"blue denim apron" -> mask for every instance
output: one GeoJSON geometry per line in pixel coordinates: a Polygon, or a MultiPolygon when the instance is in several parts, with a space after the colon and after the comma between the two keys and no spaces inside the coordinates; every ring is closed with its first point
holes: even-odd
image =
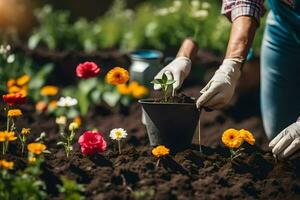
{"type": "Polygon", "coordinates": [[[300,0],[296,0],[294,8],[288,6],[279,0],[269,0],[269,4],[271,10],[268,16],[267,23],[262,44],[261,57],[261,107],[264,126],[267,135],[270,139],[275,137],[283,129],[294,122],[300,115],[300,0]]]}

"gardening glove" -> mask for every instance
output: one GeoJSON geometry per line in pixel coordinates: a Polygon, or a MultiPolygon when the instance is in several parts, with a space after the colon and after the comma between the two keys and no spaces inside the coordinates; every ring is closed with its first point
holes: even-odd
{"type": "Polygon", "coordinates": [[[284,158],[288,157],[293,154],[296,150],[300,149],[300,121],[297,121],[286,128],[269,143],[269,147],[272,148],[272,151],[274,155],[275,155],[279,158],[284,158]]]}
{"type": "MultiPolygon", "coordinates": [[[[175,59],[165,67],[156,75],[154,79],[160,79],[164,73],[166,74],[169,80],[174,79],[175,81],[174,85],[173,83],[173,88],[174,90],[178,90],[181,86],[183,82],[190,72],[192,63],[190,59],[186,57],[178,57],[175,59]]],[[[154,84],[154,90],[160,90],[161,88],[162,87],[158,84],[154,84]]]]}
{"type": "Polygon", "coordinates": [[[241,74],[241,70],[242,62],[237,59],[224,59],[223,63],[215,73],[211,80],[209,82],[200,92],[202,94],[198,99],[196,104],[198,109],[202,107],[213,109],[219,109],[225,106],[231,99],[234,93],[237,82],[241,74]]]}

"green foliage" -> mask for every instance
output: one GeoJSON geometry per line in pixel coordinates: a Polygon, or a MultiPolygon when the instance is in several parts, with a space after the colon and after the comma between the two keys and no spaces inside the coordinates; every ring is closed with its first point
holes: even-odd
{"type": "Polygon", "coordinates": [[[163,74],[161,79],[155,79],[150,83],[154,84],[158,84],[160,85],[162,90],[164,94],[164,101],[167,102],[168,100],[169,91],[171,90],[173,83],[177,82],[176,81],[172,79],[168,79],[167,75],[165,73],[163,74]]]}
{"type": "Polygon", "coordinates": [[[0,199],[3,200],[40,200],[47,199],[46,188],[45,184],[39,177],[41,174],[40,165],[42,161],[38,159],[35,164],[28,167],[23,171],[19,171],[16,173],[12,173],[8,170],[2,169],[0,175],[0,199]]]}
{"type": "Polygon", "coordinates": [[[58,186],[59,192],[63,194],[64,195],[64,199],[69,200],[84,200],[85,198],[82,194],[85,190],[84,186],[75,182],[75,181],[70,180],[64,177],[61,177],[62,185],[60,185],[58,186]]]}

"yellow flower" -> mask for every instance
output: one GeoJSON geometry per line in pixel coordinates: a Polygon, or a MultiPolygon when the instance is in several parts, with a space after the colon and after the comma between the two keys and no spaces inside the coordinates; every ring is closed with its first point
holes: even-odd
{"type": "Polygon", "coordinates": [[[14,165],[14,162],[10,162],[5,160],[0,160],[0,167],[2,167],[6,169],[12,169],[14,165]]]}
{"type": "Polygon", "coordinates": [[[7,82],[7,88],[9,88],[15,85],[16,84],[16,80],[14,79],[9,79],[7,82]]]}
{"type": "Polygon", "coordinates": [[[252,133],[244,129],[242,129],[239,131],[241,136],[245,141],[251,145],[254,145],[255,141],[255,139],[252,133]]]}
{"type": "Polygon", "coordinates": [[[21,91],[23,89],[21,87],[17,86],[14,85],[14,86],[9,87],[8,90],[9,93],[17,93],[21,91]]]}
{"type": "Polygon", "coordinates": [[[29,76],[25,74],[26,75],[24,75],[17,79],[17,85],[22,86],[23,86],[29,83],[30,79],[30,77],[29,76]]]}
{"type": "Polygon", "coordinates": [[[19,109],[11,109],[10,111],[9,109],[7,116],[10,117],[17,117],[22,116],[22,111],[19,109]]]}
{"type": "Polygon", "coordinates": [[[117,85],[126,83],[129,79],[129,75],[128,71],[123,68],[119,67],[116,67],[114,68],[108,72],[105,78],[106,82],[113,85],[117,85]]]}
{"type": "Polygon", "coordinates": [[[57,117],[56,120],[56,124],[61,125],[65,125],[67,122],[67,118],[64,116],[59,116],[61,117],[57,117]]]}
{"type": "Polygon", "coordinates": [[[117,85],[117,89],[120,94],[125,95],[129,95],[131,92],[130,87],[125,84],[119,84],[121,85],[117,85]]]}
{"type": "Polygon", "coordinates": [[[243,142],[243,139],[240,134],[238,130],[234,129],[233,130],[232,128],[227,130],[223,133],[222,137],[222,141],[227,147],[232,148],[239,148],[243,142]]]}
{"type": "Polygon", "coordinates": [[[45,145],[41,143],[31,143],[27,145],[27,147],[28,151],[34,154],[40,155],[38,154],[40,154],[46,149],[46,145],[45,145]]]}
{"type": "Polygon", "coordinates": [[[134,81],[131,81],[129,85],[129,88],[131,92],[133,91],[140,86],[138,82],[134,81]]]}
{"type": "Polygon", "coordinates": [[[31,129],[29,128],[22,128],[21,133],[23,135],[28,135],[31,131],[31,129]]]}
{"type": "Polygon", "coordinates": [[[141,86],[139,86],[132,91],[132,93],[133,97],[137,98],[141,98],[148,94],[148,89],[146,87],[139,85],[141,86]]]}
{"type": "Polygon", "coordinates": [[[170,150],[171,149],[169,149],[163,145],[161,145],[156,147],[152,150],[152,154],[156,157],[158,158],[167,156],[168,154],[169,156],[170,150]]]}
{"type": "Polygon", "coordinates": [[[0,142],[11,141],[13,141],[17,139],[17,137],[15,137],[15,133],[13,132],[4,131],[0,131],[0,142]]]}
{"type": "Polygon", "coordinates": [[[29,158],[28,156],[28,162],[31,163],[31,164],[36,162],[36,157],[34,157],[30,156],[29,158]]]}
{"type": "Polygon", "coordinates": [[[79,127],[77,123],[76,122],[72,122],[71,124],[70,122],[69,129],[70,131],[74,131],[78,129],[79,127]]]}
{"type": "Polygon", "coordinates": [[[58,92],[58,87],[50,85],[46,86],[45,85],[42,89],[41,87],[40,94],[43,96],[55,96],[58,92]]]}

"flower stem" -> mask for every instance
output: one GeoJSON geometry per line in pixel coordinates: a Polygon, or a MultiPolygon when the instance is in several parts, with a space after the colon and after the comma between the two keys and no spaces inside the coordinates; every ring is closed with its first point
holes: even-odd
{"type": "Polygon", "coordinates": [[[160,159],[158,159],[156,164],[155,169],[157,169],[160,163],[160,159]]]}
{"type": "Polygon", "coordinates": [[[121,147],[120,140],[118,140],[118,146],[119,154],[121,154],[121,147]]]}

